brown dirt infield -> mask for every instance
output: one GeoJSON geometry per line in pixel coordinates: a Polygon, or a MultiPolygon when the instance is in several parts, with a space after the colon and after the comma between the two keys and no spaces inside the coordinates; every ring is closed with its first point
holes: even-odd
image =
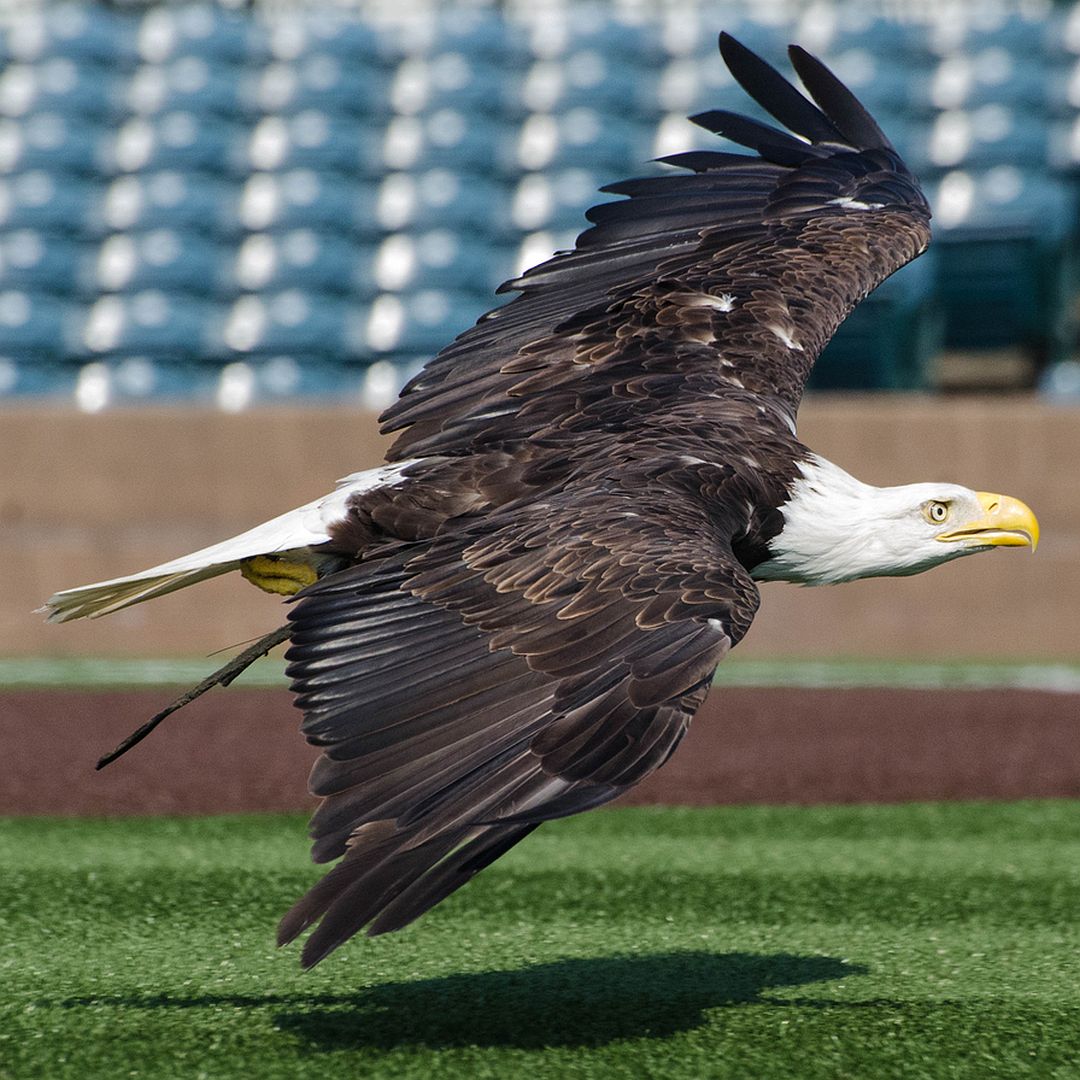
{"type": "MultiPolygon", "coordinates": [[[[623,800],[637,804],[804,803],[1053,796],[1080,797],[1080,696],[1013,690],[970,691],[750,689],[716,688],[697,717],[689,735],[668,765],[623,800]]],[[[297,733],[299,717],[286,690],[231,689],[213,692],[167,720],[149,739],[103,772],[94,772],[94,762],[171,698],[172,688],[139,691],[31,690],[0,694],[0,814],[71,814],[196,813],[311,809],[304,782],[315,752],[297,733]]]]}

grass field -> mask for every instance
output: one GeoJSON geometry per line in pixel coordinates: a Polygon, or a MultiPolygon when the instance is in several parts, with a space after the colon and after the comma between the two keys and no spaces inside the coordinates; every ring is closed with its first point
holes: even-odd
{"type": "MultiPolygon", "coordinates": [[[[811,660],[793,658],[744,660],[737,656],[727,660],[716,670],[716,685],[740,687],[776,687],[829,688],[886,687],[906,689],[959,689],[1012,688],[1067,693],[1080,693],[1080,664],[1072,662],[951,659],[940,661],[839,658],[811,660]]],[[[0,688],[110,688],[129,689],[148,686],[191,684],[203,679],[223,661],[223,656],[196,658],[90,658],[0,657],[0,688]]],[[[280,655],[254,662],[236,683],[250,687],[276,687],[288,685],[280,655]]]]}
{"type": "Polygon", "coordinates": [[[275,920],[319,871],[306,862],[303,821],[294,817],[1,821],[0,1077],[12,1078],[127,1078],[546,1077],[825,1078],[1080,1077],[1080,807],[1073,802],[860,807],[613,810],[550,824],[436,911],[402,934],[351,943],[309,974],[298,971],[296,950],[276,951],[271,942],[275,920]]]}

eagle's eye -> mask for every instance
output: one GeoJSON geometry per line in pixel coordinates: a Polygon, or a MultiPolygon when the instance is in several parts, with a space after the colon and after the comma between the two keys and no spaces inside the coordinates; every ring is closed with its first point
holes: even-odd
{"type": "Polygon", "coordinates": [[[945,522],[948,518],[950,512],[950,508],[948,503],[940,501],[929,501],[924,508],[924,514],[927,520],[932,523],[939,524],[945,522]]]}

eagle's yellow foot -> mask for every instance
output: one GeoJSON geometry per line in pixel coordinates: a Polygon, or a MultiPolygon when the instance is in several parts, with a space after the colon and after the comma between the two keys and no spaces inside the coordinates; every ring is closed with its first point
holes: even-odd
{"type": "Polygon", "coordinates": [[[283,557],[260,555],[241,562],[240,569],[243,577],[264,591],[282,595],[293,595],[302,588],[315,582],[318,578],[315,569],[307,563],[289,561],[283,557]]]}

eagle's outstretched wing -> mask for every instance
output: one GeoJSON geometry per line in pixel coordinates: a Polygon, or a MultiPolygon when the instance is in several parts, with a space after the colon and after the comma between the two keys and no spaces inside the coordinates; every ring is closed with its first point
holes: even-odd
{"type": "Polygon", "coordinates": [[[706,509],[725,502],[721,488],[732,482],[732,470],[673,457],[575,485],[522,509],[478,521],[472,528],[422,544],[411,544],[326,578],[306,591],[293,609],[289,668],[308,739],[325,749],[312,774],[311,790],[324,798],[311,823],[318,862],[345,856],[284,918],[279,935],[284,943],[321,919],[304,947],[303,962],[310,966],[365,925],[372,934],[396,929],[425,912],[542,822],[608,802],[663,763],[679,742],[723,655],[746,632],[757,606],[757,589],[729,548],[735,523],[706,509]]]}
{"type": "Polygon", "coordinates": [[[790,131],[718,110],[693,117],[696,123],[756,151],[756,156],[704,151],[666,159],[692,172],[616,183],[604,190],[630,198],[599,205],[587,213],[594,225],[579,237],[576,246],[503,286],[522,295],[485,316],[433,359],[383,415],[384,431],[400,431],[389,460],[433,454],[457,454],[575,431],[617,430],[643,416],[653,400],[679,394],[680,382],[704,372],[774,401],[792,421],[813,362],[851,309],[885,278],[924,250],[929,241],[929,209],[917,182],[868,113],[826,67],[799,47],[790,48],[791,62],[814,101],[807,99],[775,70],[728,35],[720,36],[721,54],[741,86],[790,131]]]}

